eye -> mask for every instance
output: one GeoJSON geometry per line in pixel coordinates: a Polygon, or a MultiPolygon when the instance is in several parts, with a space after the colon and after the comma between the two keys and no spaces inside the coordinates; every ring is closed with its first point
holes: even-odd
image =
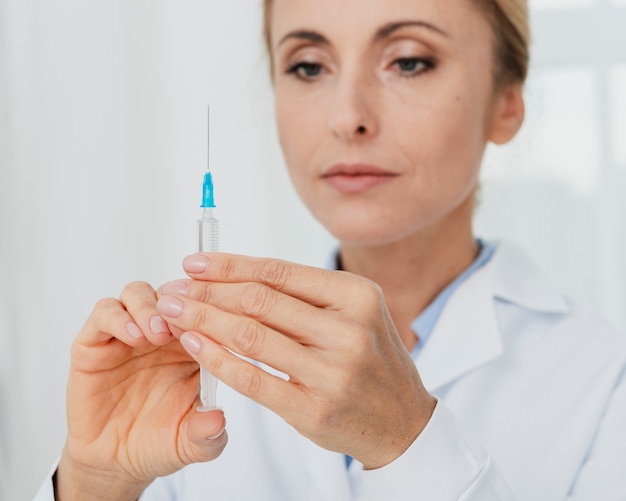
{"type": "Polygon", "coordinates": [[[401,58],[396,60],[393,64],[398,67],[403,76],[411,77],[429,71],[435,67],[435,62],[429,58],[419,58],[416,57],[412,58],[401,58]]]}
{"type": "Polygon", "coordinates": [[[299,78],[305,80],[312,80],[319,76],[322,72],[323,68],[321,64],[315,63],[299,62],[290,67],[287,71],[288,74],[294,74],[299,78]]]}

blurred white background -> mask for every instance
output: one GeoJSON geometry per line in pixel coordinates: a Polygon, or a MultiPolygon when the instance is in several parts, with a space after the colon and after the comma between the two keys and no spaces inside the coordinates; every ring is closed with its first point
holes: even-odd
{"type": "MultiPolygon", "coordinates": [[[[64,394],[71,342],[99,297],[117,296],[126,282],[141,279],[156,284],[181,276],[180,261],[193,250],[202,176],[206,163],[206,105],[212,108],[212,169],[215,176],[224,250],[322,265],[333,242],[298,203],[284,171],[273,122],[273,105],[262,43],[260,0],[205,1],[201,0],[54,0],[0,0],[0,500],[30,499],[62,447],[65,433],[64,394]]],[[[505,238],[521,244],[570,295],[592,306],[614,323],[626,329],[626,228],[624,224],[626,179],[626,12],[626,0],[535,0],[532,4],[535,36],[533,71],[527,89],[528,121],[516,142],[488,152],[476,233],[491,238],[505,238]]]]}

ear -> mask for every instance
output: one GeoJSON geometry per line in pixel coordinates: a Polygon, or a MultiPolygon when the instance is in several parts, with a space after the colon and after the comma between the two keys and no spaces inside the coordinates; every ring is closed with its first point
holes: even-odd
{"type": "Polygon", "coordinates": [[[525,105],[523,97],[522,83],[516,83],[508,85],[499,91],[495,99],[491,124],[488,136],[488,140],[496,144],[501,145],[506,143],[513,139],[522,126],[525,114],[525,105]]]}

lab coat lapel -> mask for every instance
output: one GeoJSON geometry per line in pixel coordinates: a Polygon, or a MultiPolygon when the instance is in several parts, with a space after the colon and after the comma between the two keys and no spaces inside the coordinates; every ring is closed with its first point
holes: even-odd
{"type": "Polygon", "coordinates": [[[566,313],[570,312],[570,306],[558,288],[554,286],[546,276],[527,255],[514,245],[507,243],[500,243],[493,262],[491,271],[493,290],[492,295],[496,298],[525,307],[530,310],[547,313],[566,313]]]}
{"type": "Polygon", "coordinates": [[[491,262],[476,272],[453,293],[443,311],[428,341],[416,361],[423,383],[428,390],[436,393],[436,389],[485,364],[499,357],[503,351],[501,339],[495,315],[491,271],[491,262]]]}
{"type": "Polygon", "coordinates": [[[416,362],[424,384],[429,391],[436,393],[437,389],[467,373],[496,359],[503,353],[503,344],[496,314],[496,300],[518,305],[531,310],[547,313],[567,313],[570,308],[566,300],[523,252],[511,244],[500,243],[490,262],[476,272],[456,290],[449,300],[432,334],[416,362]]]}

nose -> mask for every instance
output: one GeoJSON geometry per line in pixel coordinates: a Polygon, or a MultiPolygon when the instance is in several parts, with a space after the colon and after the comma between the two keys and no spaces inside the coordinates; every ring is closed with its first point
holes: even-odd
{"type": "Polygon", "coordinates": [[[378,131],[378,121],[373,103],[374,97],[374,89],[369,88],[367,82],[361,81],[354,77],[346,77],[338,80],[335,89],[335,93],[329,115],[329,128],[334,136],[343,141],[351,141],[376,135],[378,131]]]}

